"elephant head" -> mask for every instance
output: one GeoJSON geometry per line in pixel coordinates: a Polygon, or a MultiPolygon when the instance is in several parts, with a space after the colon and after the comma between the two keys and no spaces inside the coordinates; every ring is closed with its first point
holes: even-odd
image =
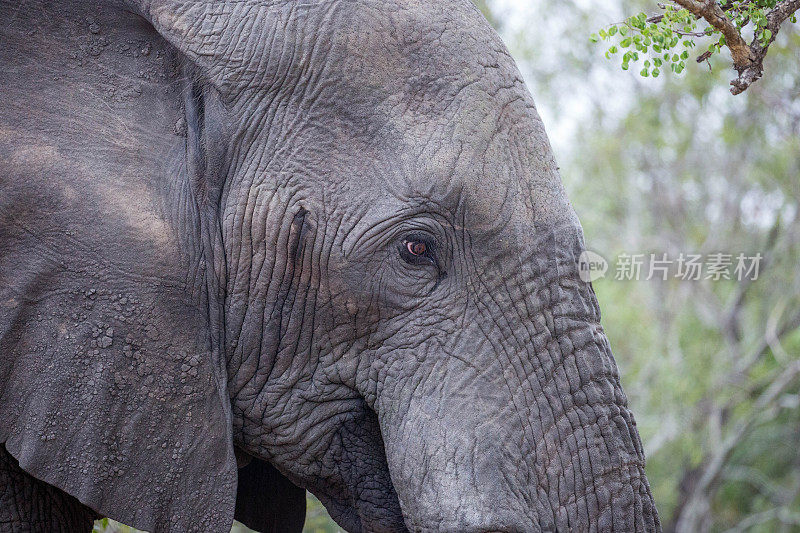
{"type": "Polygon", "coordinates": [[[645,474],[642,446],[605,336],[592,287],[577,276],[583,231],[565,195],[541,120],[513,61],[497,35],[468,0],[291,0],[76,2],[4,3],[9,16],[2,37],[3,88],[8,106],[0,111],[3,174],[0,184],[0,335],[0,439],[25,471],[67,492],[102,513],[151,531],[226,531],[235,514],[261,530],[288,531],[297,526],[306,488],[315,494],[347,531],[527,532],[532,531],[656,531],[660,524],[645,474]]]}

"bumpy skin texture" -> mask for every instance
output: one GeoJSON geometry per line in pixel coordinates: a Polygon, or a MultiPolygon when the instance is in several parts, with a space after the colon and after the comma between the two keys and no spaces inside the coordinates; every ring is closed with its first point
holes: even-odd
{"type": "Polygon", "coordinates": [[[71,496],[34,478],[21,469],[15,459],[0,444],[0,531],[11,533],[62,533],[87,532],[92,529],[94,520],[98,517],[96,513],[71,496]]]}
{"type": "Polygon", "coordinates": [[[514,64],[495,33],[468,0],[287,0],[82,2],[2,2],[1,88],[8,105],[0,109],[0,369],[0,439],[27,473],[72,495],[96,511],[150,531],[226,531],[236,511],[261,530],[297,531],[304,488],[313,491],[348,532],[416,532],[657,531],[660,525],[644,471],[644,452],[604,333],[592,287],[579,280],[576,264],[584,243],[579,224],[563,190],[542,124],[514,64]],[[234,446],[260,461],[242,471],[237,499],[234,446]],[[270,495],[287,486],[286,499],[270,495]]]}

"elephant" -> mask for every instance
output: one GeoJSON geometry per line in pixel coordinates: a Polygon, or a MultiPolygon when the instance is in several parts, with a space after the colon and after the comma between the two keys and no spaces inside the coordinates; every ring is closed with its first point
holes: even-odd
{"type": "Polygon", "coordinates": [[[583,231],[565,192],[544,127],[514,60],[479,10],[464,0],[3,0],[0,59],[0,531],[86,531],[102,515],[150,532],[228,532],[235,518],[264,533],[302,531],[306,490],[316,495],[336,522],[349,532],[450,532],[659,531],[659,519],[645,472],[644,450],[604,331],[593,287],[579,276],[578,259],[585,247],[583,231]]]}

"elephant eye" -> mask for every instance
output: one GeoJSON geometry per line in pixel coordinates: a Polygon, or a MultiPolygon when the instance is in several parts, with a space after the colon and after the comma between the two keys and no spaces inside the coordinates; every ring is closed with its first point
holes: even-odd
{"type": "Polygon", "coordinates": [[[412,255],[417,256],[421,256],[425,254],[427,250],[427,246],[425,242],[421,241],[405,241],[406,248],[412,255]]]}
{"type": "Polygon", "coordinates": [[[404,261],[410,264],[416,265],[427,264],[438,266],[434,253],[434,245],[432,241],[425,236],[411,235],[404,239],[398,248],[401,256],[404,261]]]}

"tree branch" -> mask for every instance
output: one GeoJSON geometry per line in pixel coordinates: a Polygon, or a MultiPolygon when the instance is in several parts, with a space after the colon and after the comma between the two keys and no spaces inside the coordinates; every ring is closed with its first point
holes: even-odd
{"type": "Polygon", "coordinates": [[[800,8],[800,0],[785,0],[778,3],[770,12],[767,16],[769,28],[775,33],[780,26],[789,16],[800,8]]]}
{"type": "MultiPolygon", "coordinates": [[[[738,73],[737,78],[731,81],[731,92],[735,95],[744,91],[754,82],[761,78],[763,71],[763,61],[769,47],[775,39],[780,29],[782,23],[800,8],[800,0],[784,0],[780,2],[766,15],[767,19],[766,27],[771,33],[769,39],[764,43],[760,42],[758,36],[754,36],[752,42],[748,45],[737,28],[716,0],[672,0],[678,5],[686,9],[699,18],[703,18],[725,37],[726,45],[730,51],[733,62],[733,67],[738,73]]],[[[710,54],[706,53],[698,58],[698,62],[706,59],[710,54]]]]}
{"type": "Polygon", "coordinates": [[[708,490],[718,479],[728,458],[736,445],[753,426],[766,417],[774,417],[777,413],[777,407],[774,402],[788,387],[792,385],[800,373],[800,360],[795,360],[772,376],[769,384],[766,388],[756,399],[750,412],[751,416],[745,418],[736,423],[725,439],[717,444],[716,448],[707,454],[701,462],[704,467],[701,475],[692,488],[689,500],[692,504],[684,508],[677,520],[676,531],[697,531],[697,521],[700,517],[698,506],[707,505],[708,490]]]}
{"type": "Polygon", "coordinates": [[[756,58],[738,30],[719,5],[716,0],[674,0],[677,4],[686,9],[696,16],[704,18],[710,24],[724,35],[726,44],[730,51],[736,69],[745,68],[751,64],[756,58]]]}
{"type": "Polygon", "coordinates": [[[753,52],[755,59],[750,65],[740,68],[734,63],[734,67],[739,73],[739,77],[731,82],[732,87],[730,91],[734,94],[739,94],[748,88],[752,83],[760,78],[763,73],[763,60],[767,53],[769,47],[776,38],[782,24],[789,16],[800,8],[800,0],[784,0],[776,5],[767,15],[767,28],[772,33],[769,39],[763,46],[755,36],[749,47],[753,52]]]}

